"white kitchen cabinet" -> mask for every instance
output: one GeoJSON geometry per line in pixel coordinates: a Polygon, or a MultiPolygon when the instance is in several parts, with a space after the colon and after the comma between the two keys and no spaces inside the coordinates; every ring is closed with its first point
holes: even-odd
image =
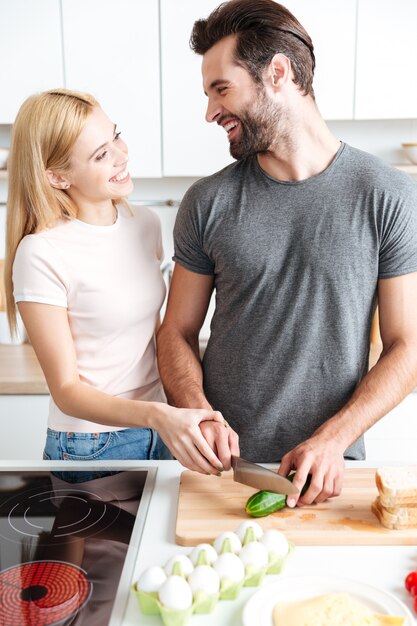
{"type": "Polygon", "coordinates": [[[0,124],[12,124],[20,106],[26,98],[36,92],[63,86],[63,74],[60,17],[60,0],[38,0],[34,2],[25,0],[0,0],[0,56],[1,60],[0,75],[1,94],[0,101],[0,124]]]}
{"type": "Polygon", "coordinates": [[[415,392],[410,394],[396,407],[385,416],[370,429],[365,433],[365,442],[367,454],[367,460],[371,461],[378,460],[383,460],[388,464],[392,462],[415,464],[416,460],[417,442],[417,393],[415,392]]]}
{"type": "Polygon", "coordinates": [[[49,408],[49,395],[0,395],[0,417],[1,421],[0,460],[42,460],[46,436],[48,412],[49,408]]]}
{"type": "Polygon", "coordinates": [[[356,0],[297,0],[288,0],[283,3],[295,16],[309,34],[313,42],[316,61],[316,67],[313,85],[317,104],[322,115],[327,120],[346,120],[353,119],[354,105],[355,55],[356,19],[356,0]]]}
{"type": "Polygon", "coordinates": [[[357,42],[355,119],[412,119],[417,118],[417,65],[416,42],[417,4],[416,0],[397,0],[394,5],[387,0],[358,0],[358,25],[357,42]]]}
{"type": "Polygon", "coordinates": [[[203,91],[201,68],[201,56],[194,53],[189,46],[189,40],[194,21],[206,17],[214,8],[220,4],[219,0],[160,0],[161,12],[161,50],[162,96],[163,150],[164,159],[163,170],[165,176],[203,176],[213,173],[233,161],[229,153],[227,136],[224,130],[215,124],[210,124],[205,121],[207,99],[203,91]]]}
{"type": "Polygon", "coordinates": [[[160,68],[159,55],[159,9],[158,0],[135,1],[129,0],[87,0],[62,0],[65,83],[68,88],[91,92],[98,100],[111,119],[116,123],[129,148],[129,171],[133,177],[153,178],[161,176],[160,68]]]}

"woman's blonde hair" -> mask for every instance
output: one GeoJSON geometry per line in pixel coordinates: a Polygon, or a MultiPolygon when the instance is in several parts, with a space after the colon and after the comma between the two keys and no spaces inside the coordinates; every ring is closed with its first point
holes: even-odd
{"type": "Polygon", "coordinates": [[[46,174],[47,169],[60,174],[70,171],[70,161],[72,149],[83,128],[86,121],[92,110],[98,103],[94,97],[88,94],[62,89],[54,89],[29,97],[20,108],[13,127],[8,165],[9,175],[7,210],[6,243],[6,253],[4,275],[7,311],[11,332],[14,333],[16,328],[16,308],[13,295],[12,269],[17,248],[20,242],[26,235],[38,232],[54,225],[57,219],[74,219],[77,214],[77,207],[65,190],[53,188],[48,181],[46,174]]]}

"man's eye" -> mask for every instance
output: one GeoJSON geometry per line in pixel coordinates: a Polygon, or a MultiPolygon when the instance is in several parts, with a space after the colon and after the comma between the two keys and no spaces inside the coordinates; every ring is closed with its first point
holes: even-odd
{"type": "Polygon", "coordinates": [[[97,154],[96,161],[99,161],[103,159],[107,154],[107,150],[103,152],[98,155],[97,154]]]}
{"type": "Polygon", "coordinates": [[[221,86],[223,87],[217,87],[219,88],[217,90],[220,95],[222,93],[227,89],[226,86],[221,86]]]}

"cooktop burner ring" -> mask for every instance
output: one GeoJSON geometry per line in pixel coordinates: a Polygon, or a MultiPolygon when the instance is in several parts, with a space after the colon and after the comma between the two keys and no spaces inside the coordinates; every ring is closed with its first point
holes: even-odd
{"type": "Polygon", "coordinates": [[[54,626],[74,615],[87,603],[92,591],[92,586],[88,579],[84,570],[74,565],[60,561],[31,561],[18,566],[14,566],[0,572],[0,586],[2,590],[2,626],[19,626],[23,623],[33,626],[54,626]]]}
{"type": "Polygon", "coordinates": [[[54,530],[54,538],[63,538],[69,535],[83,533],[84,536],[94,536],[95,532],[100,532],[109,524],[113,524],[119,510],[118,501],[112,500],[112,517],[108,516],[109,522],[105,522],[108,506],[101,496],[85,489],[70,488],[54,489],[40,492],[35,488],[13,496],[0,505],[0,515],[7,517],[9,526],[17,533],[17,538],[22,535],[37,538],[43,527],[36,522],[36,507],[40,505],[51,504],[56,512],[65,499],[67,508],[70,514],[66,519],[61,521],[54,530]]]}

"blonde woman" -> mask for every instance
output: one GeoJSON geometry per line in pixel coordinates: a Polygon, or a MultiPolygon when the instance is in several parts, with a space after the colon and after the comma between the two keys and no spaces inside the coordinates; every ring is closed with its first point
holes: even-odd
{"type": "Polygon", "coordinates": [[[9,322],[12,332],[16,325],[16,303],[46,378],[51,395],[44,459],[60,460],[154,459],[171,457],[168,450],[185,466],[204,473],[216,473],[222,469],[220,462],[203,437],[198,424],[206,420],[223,421],[221,414],[211,410],[178,409],[166,404],[157,368],[154,335],[166,289],[159,269],[162,255],[160,225],[157,217],[149,209],[129,207],[125,199],[133,186],[127,167],[128,150],[114,124],[91,95],[59,89],[32,96],[24,102],[14,123],[10,155],[5,278],[9,322]]]}

